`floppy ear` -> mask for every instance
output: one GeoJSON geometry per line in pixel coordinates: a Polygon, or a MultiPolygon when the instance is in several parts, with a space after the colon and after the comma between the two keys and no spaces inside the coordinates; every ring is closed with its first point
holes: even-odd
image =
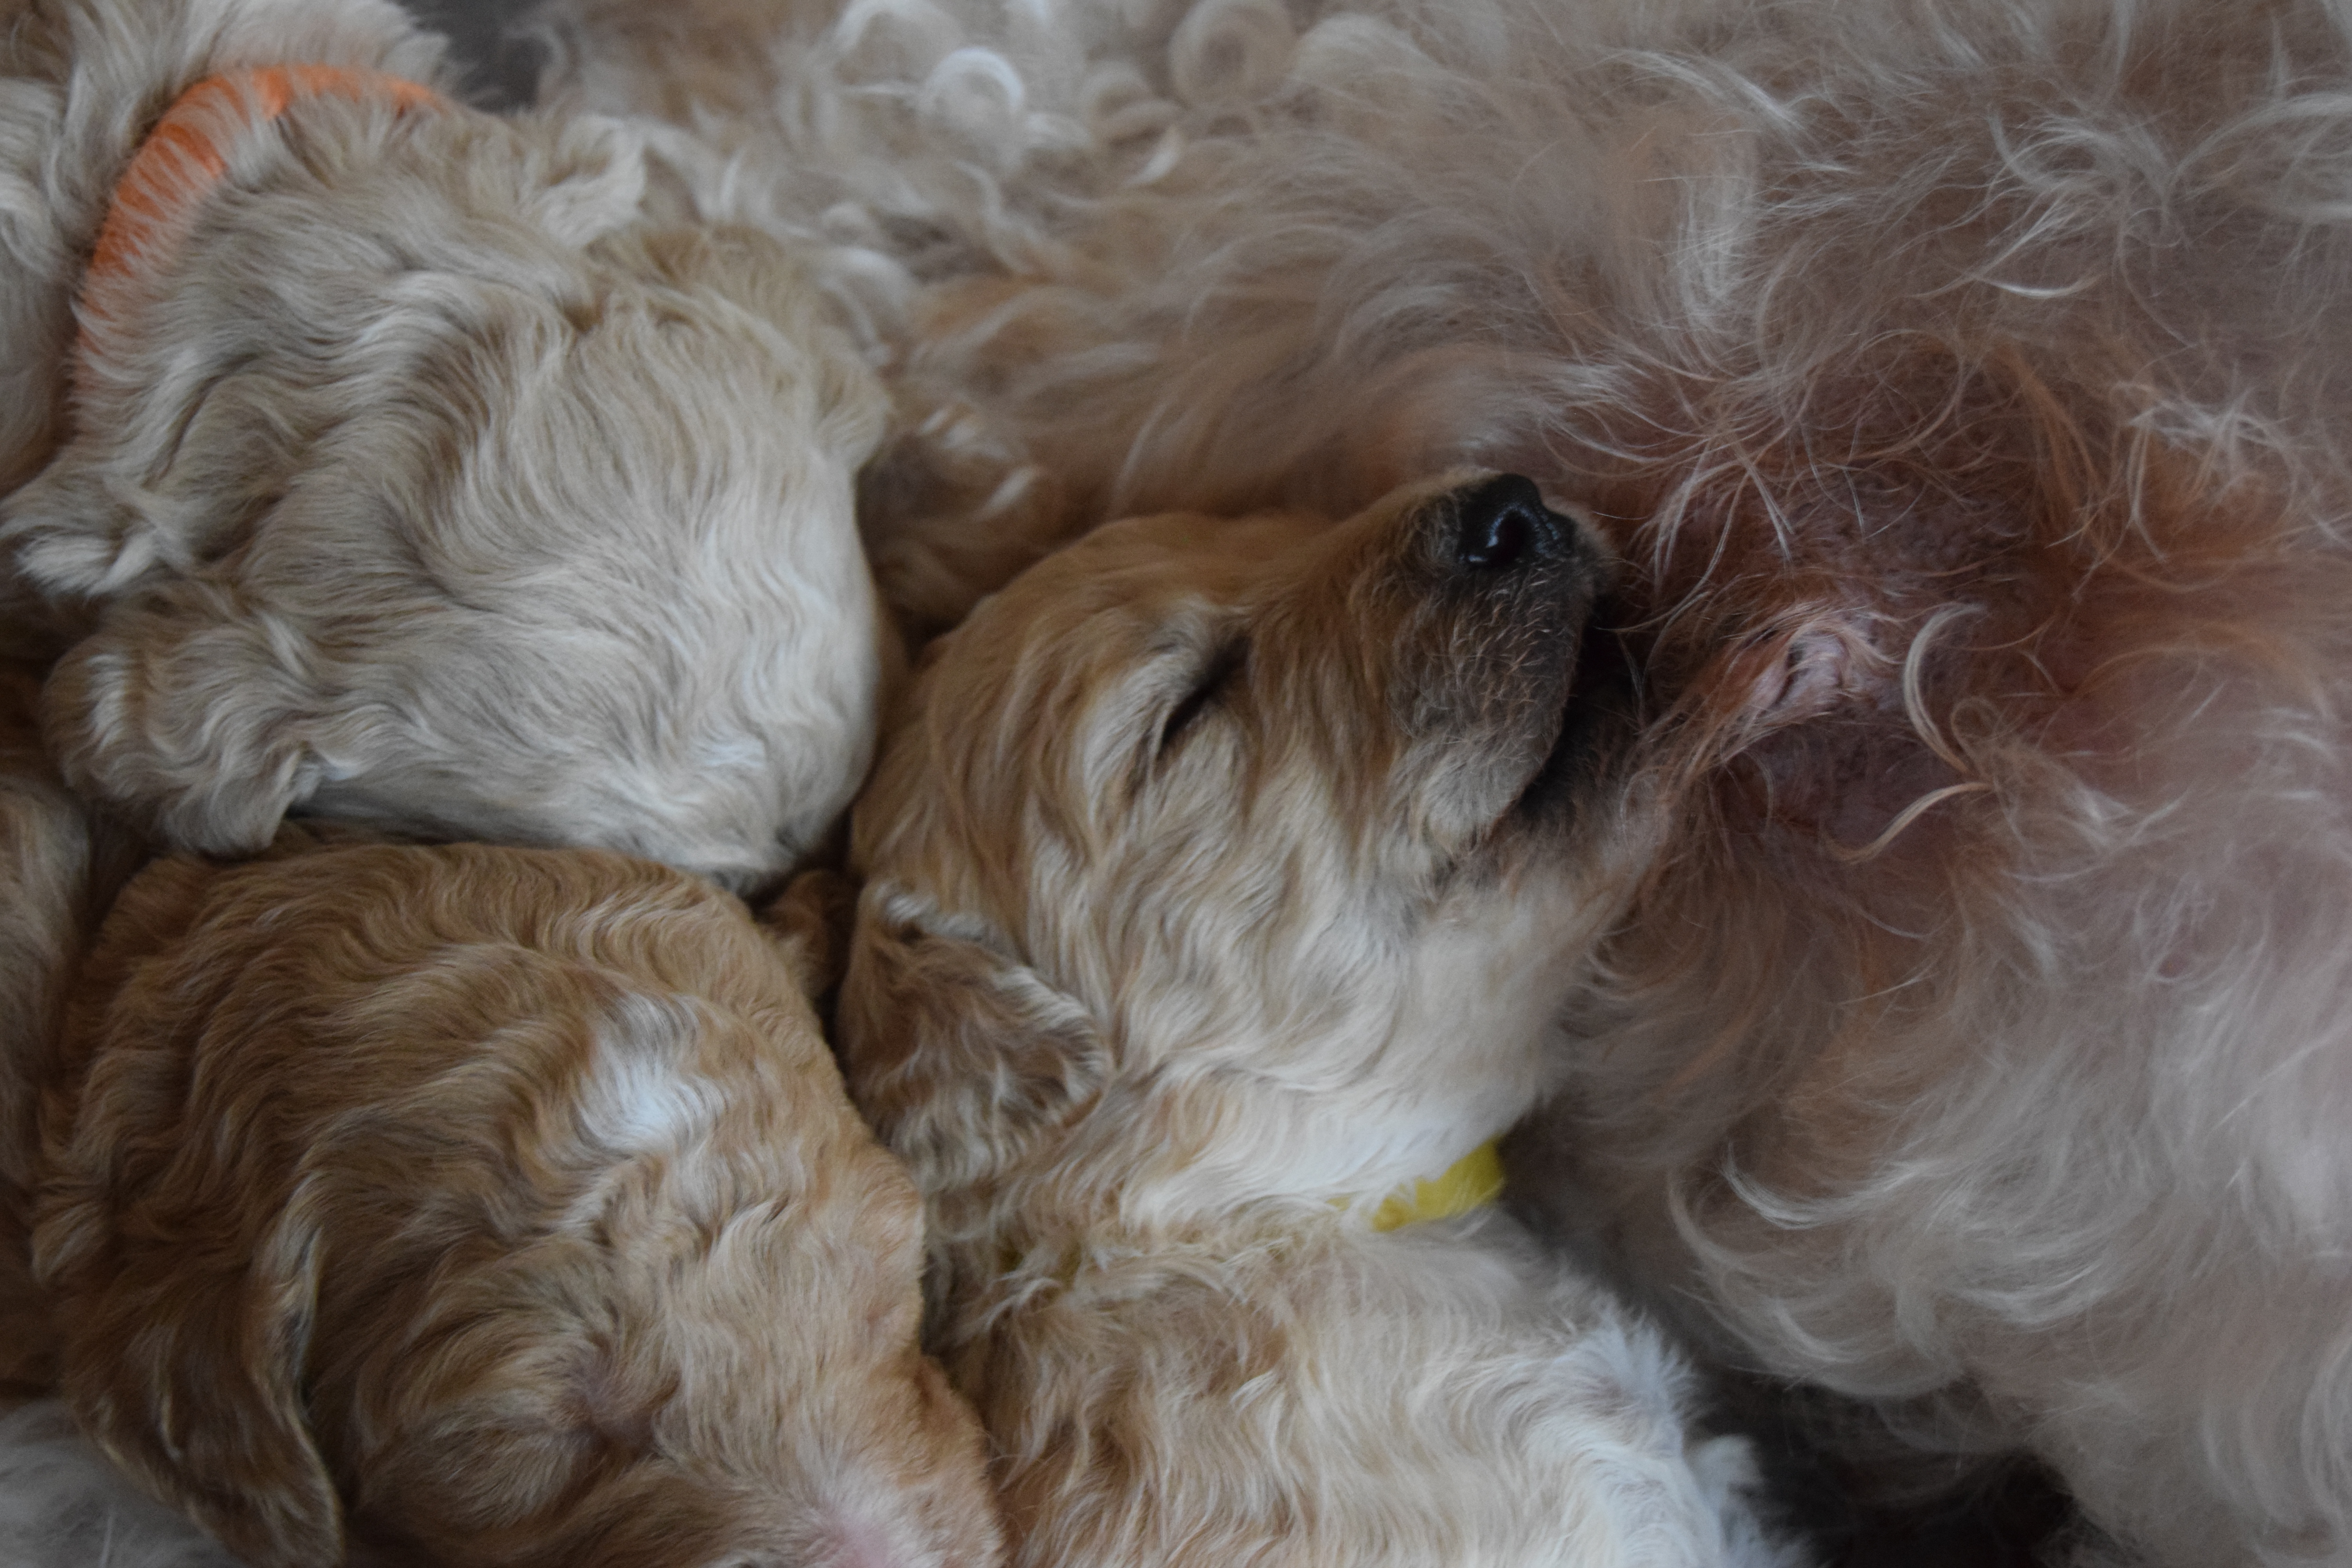
{"type": "Polygon", "coordinates": [[[150,512],[123,496],[87,444],[67,446],[44,470],[0,501],[0,538],[21,577],[46,595],[59,598],[92,598],[120,592],[156,571],[171,550],[167,531],[150,512]]]}
{"type": "MultiPolygon", "coordinates": [[[[299,1389],[316,1300],[317,1237],[295,1202],[257,1245],[249,1270],[166,1268],[127,1288],[121,1279],[90,1300],[91,1270],[121,1268],[120,1256],[100,1256],[110,1224],[98,1210],[107,1194],[53,1191],[67,1201],[45,1205],[35,1245],[35,1268],[56,1289],[59,1319],[68,1328],[62,1390],[82,1428],[149,1491],[184,1510],[253,1568],[312,1568],[345,1558],[341,1502],[309,1427],[299,1389]]],[[[186,1263],[197,1250],[195,1239],[177,1235],[163,1244],[186,1263]]]]}
{"type": "Polygon", "coordinates": [[[274,644],[268,627],[208,583],[179,583],[109,607],[95,633],[73,647],[52,671],[43,694],[43,728],[60,772],[79,791],[124,809],[172,845],[220,854],[253,853],[267,846],[287,810],[310,796],[320,784],[323,765],[308,742],[314,695],[287,659],[298,647],[283,632],[274,644]]]}
{"type": "Polygon", "coordinates": [[[919,897],[879,881],[863,894],[838,1018],[850,1091],[883,1138],[909,1164],[927,1194],[969,1187],[1019,1163],[1044,1134],[1066,1122],[1093,1099],[1108,1077],[1108,1058],[1090,1014],[994,944],[980,922],[941,915],[919,897]]]}
{"type": "MultiPolygon", "coordinates": [[[[342,1562],[341,1506],[310,1430],[301,1394],[316,1306],[321,1250],[316,1194],[298,1184],[273,1184],[248,1140],[188,1123],[191,1057],[211,1027],[217,998],[239,975],[234,963],[198,964],[176,980],[153,962],[180,949],[203,914],[215,871],[190,857],[158,860],[124,889],[80,973],[41,1112],[42,1183],[30,1247],[31,1268],[49,1297],[60,1340],[61,1390],[83,1428],[152,1493],[179,1506],[256,1568],[342,1562]]],[[[250,1105],[234,1121],[250,1126],[250,1105]]]]}
{"type": "Polygon", "coordinates": [[[332,394],[290,383],[263,357],[238,358],[235,343],[190,330],[188,341],[143,345],[126,382],[105,382],[86,394],[78,431],[29,482],[0,500],[0,540],[26,580],[49,599],[97,598],[124,594],[151,580],[188,573],[237,547],[278,497],[339,401],[332,394]]]}

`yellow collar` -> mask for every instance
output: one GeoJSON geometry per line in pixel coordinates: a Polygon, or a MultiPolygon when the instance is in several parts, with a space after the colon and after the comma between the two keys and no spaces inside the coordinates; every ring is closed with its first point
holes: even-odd
{"type": "Polygon", "coordinates": [[[1473,1212],[1496,1201],[1504,1188],[1505,1176],[1496,1142],[1490,1140],[1470,1152],[1433,1179],[1417,1179],[1384,1198],[1372,1215],[1370,1224],[1374,1231],[1386,1232],[1423,1221],[1448,1218],[1473,1212]]]}

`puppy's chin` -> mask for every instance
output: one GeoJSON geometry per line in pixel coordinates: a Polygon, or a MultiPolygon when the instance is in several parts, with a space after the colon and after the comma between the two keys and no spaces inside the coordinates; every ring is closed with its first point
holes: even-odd
{"type": "Polygon", "coordinates": [[[1609,790],[1622,780],[1639,727],[1640,683],[1612,601],[1603,601],[1588,619],[1578,639],[1575,668],[1556,736],[1533,775],[1497,826],[1498,837],[1554,841],[1583,826],[1609,790]]]}

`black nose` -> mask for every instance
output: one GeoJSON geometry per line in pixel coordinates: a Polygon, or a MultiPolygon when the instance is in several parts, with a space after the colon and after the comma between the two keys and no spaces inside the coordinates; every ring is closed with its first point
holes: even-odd
{"type": "Polygon", "coordinates": [[[1462,567],[1479,573],[1506,572],[1559,555],[1568,548],[1574,525],[1545,506],[1535,483],[1521,476],[1505,473],[1454,492],[1451,499],[1455,524],[1455,559],[1462,567]]]}

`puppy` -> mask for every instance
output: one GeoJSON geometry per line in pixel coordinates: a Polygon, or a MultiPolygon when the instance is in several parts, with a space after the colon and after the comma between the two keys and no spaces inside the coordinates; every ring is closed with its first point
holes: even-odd
{"type": "Polygon", "coordinates": [[[1605,572],[1602,552],[1524,479],[1496,475],[1412,488],[1336,528],[1307,517],[1144,519],[1105,529],[1023,575],[935,646],[853,821],[864,889],[839,1016],[852,1090],[924,1188],[933,1226],[940,1348],[993,1436],[1017,1563],[1120,1565],[1782,1562],[1742,1496],[1745,1447],[1693,1436],[1688,1374],[1654,1333],[1488,1208],[1409,1223],[1398,1205],[1521,1115],[1547,1086],[1546,1026],[1563,993],[1564,957],[1614,915],[1629,840],[1618,832],[1608,661],[1581,645],[1605,572]]]}
{"type": "Polygon", "coordinates": [[[680,872],[599,852],[332,844],[227,868],[184,856],[154,863],[122,893],[77,984],[57,1082],[47,1097],[35,1265],[63,1331],[64,1397],[110,1456],[256,1568],[338,1563],[350,1544],[446,1564],[989,1564],[999,1555],[977,1425],[917,1347],[922,1247],[918,1194],[851,1110],[786,952],[730,898],[680,872]]]}
{"type": "Polygon", "coordinates": [[[482,115],[443,98],[439,47],[383,0],[9,0],[0,10],[1,349],[19,387],[0,420],[0,542],[26,655],[58,662],[45,699],[47,732],[68,782],[173,844],[224,854],[260,849],[289,810],[362,820],[412,835],[615,847],[743,886],[787,868],[830,828],[866,766],[885,648],[852,518],[851,478],[882,436],[883,396],[789,253],[749,232],[658,230],[644,221],[645,162],[635,139],[610,121],[482,115]]]}

